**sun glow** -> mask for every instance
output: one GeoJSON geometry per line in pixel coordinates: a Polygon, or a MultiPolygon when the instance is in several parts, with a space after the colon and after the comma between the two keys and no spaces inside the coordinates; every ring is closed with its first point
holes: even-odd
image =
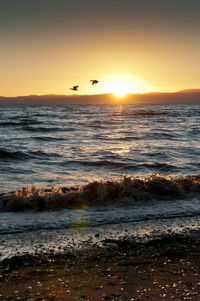
{"type": "Polygon", "coordinates": [[[124,96],[129,93],[134,93],[134,90],[130,82],[129,82],[125,80],[122,80],[118,79],[120,80],[116,80],[110,81],[112,82],[108,85],[110,86],[109,88],[111,93],[115,94],[116,96],[120,97],[124,96]]]}
{"type": "Polygon", "coordinates": [[[143,83],[133,78],[132,76],[124,74],[114,74],[105,79],[104,91],[107,93],[112,93],[118,97],[122,97],[130,93],[144,93],[146,89],[145,90],[144,83],[143,83]]]}

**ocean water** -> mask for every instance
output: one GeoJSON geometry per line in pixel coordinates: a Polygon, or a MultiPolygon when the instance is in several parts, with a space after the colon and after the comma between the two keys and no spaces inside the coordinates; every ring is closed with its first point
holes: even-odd
{"type": "Polygon", "coordinates": [[[121,238],[126,236],[141,237],[199,229],[200,204],[199,200],[200,184],[199,168],[200,164],[200,104],[171,104],[169,105],[98,105],[0,106],[0,250],[1,258],[12,256],[17,252],[21,253],[50,247],[57,241],[56,246],[73,247],[99,243],[103,240],[95,237],[113,238],[121,238]]]}

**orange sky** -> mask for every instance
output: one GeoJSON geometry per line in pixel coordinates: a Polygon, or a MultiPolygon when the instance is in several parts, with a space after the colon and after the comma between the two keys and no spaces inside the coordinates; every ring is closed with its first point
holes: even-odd
{"type": "Polygon", "coordinates": [[[0,56],[0,95],[9,96],[36,94],[71,94],[69,88],[75,84],[80,86],[79,94],[92,94],[110,92],[114,91],[113,85],[119,85],[120,81],[126,82],[127,92],[168,91],[174,91],[189,88],[200,88],[200,62],[199,58],[200,48],[200,1],[194,0],[175,0],[171,1],[157,0],[100,0],[75,0],[71,3],[63,0],[31,0],[27,1],[23,0],[9,0],[0,2],[0,35],[1,39],[0,56]],[[90,79],[99,79],[100,83],[96,86],[91,86],[90,79]]]}

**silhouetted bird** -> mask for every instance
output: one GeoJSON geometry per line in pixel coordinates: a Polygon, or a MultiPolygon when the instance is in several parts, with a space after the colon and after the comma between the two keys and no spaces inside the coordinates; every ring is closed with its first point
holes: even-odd
{"type": "Polygon", "coordinates": [[[77,91],[79,86],[73,86],[73,88],[70,88],[70,90],[77,91]]]}
{"type": "Polygon", "coordinates": [[[100,81],[96,80],[90,80],[92,83],[92,85],[96,84],[100,81]]]}

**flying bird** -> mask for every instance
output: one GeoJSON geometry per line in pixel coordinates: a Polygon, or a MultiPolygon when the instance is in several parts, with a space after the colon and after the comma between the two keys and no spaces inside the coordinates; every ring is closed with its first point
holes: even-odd
{"type": "Polygon", "coordinates": [[[79,87],[80,86],[72,86],[74,87],[70,88],[70,90],[77,91],[79,87]]]}
{"type": "Polygon", "coordinates": [[[96,80],[89,80],[93,83],[91,84],[94,85],[98,83],[100,81],[96,80]]]}

